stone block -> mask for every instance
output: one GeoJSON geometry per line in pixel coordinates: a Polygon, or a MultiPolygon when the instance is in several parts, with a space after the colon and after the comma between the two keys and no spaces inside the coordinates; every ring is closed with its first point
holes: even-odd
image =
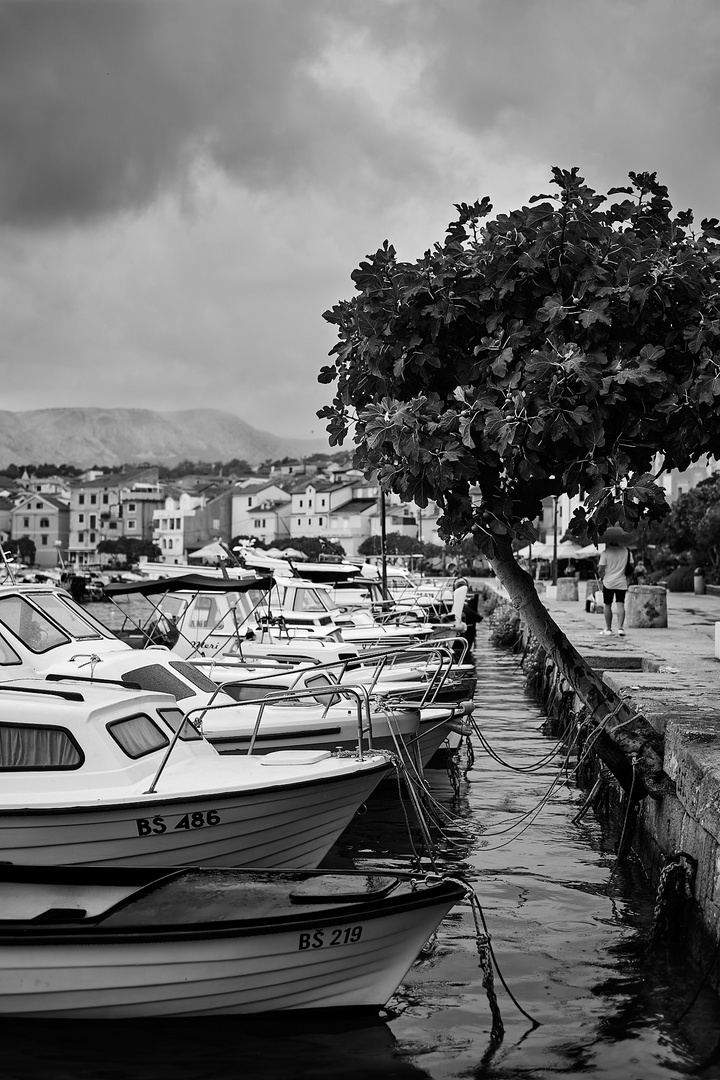
{"type": "Polygon", "coordinates": [[[558,578],[557,587],[557,601],[578,601],[579,597],[578,592],[578,581],[573,577],[558,578]]]}
{"type": "Polygon", "coordinates": [[[667,628],[667,594],[665,589],[657,586],[643,585],[633,585],[628,588],[626,596],[626,616],[625,625],[629,628],[667,628]]]}

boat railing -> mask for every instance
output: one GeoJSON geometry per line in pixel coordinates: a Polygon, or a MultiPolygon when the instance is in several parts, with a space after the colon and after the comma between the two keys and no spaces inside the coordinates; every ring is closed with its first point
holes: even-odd
{"type": "MultiPolygon", "coordinates": [[[[306,675],[324,673],[335,675],[338,690],[348,685],[344,680],[349,679],[352,686],[352,673],[360,667],[370,671],[369,682],[361,684],[371,696],[381,691],[380,681],[384,673],[391,676],[393,666],[404,661],[413,663],[420,659],[427,665],[430,675],[421,699],[418,703],[420,707],[434,703],[448,681],[455,659],[453,651],[444,643],[432,643],[388,649],[366,651],[358,658],[335,659],[318,662],[314,660],[288,669],[287,665],[269,665],[262,674],[253,674],[253,681],[272,678],[280,672],[287,674],[290,669],[300,683],[306,675]]],[[[215,663],[220,665],[219,661],[208,661],[210,671],[215,663]]]]}
{"type": "MultiPolygon", "coordinates": [[[[190,709],[185,713],[186,720],[195,713],[200,714],[192,722],[200,726],[206,713],[249,706],[259,706],[258,712],[248,748],[248,756],[253,753],[258,734],[267,708],[273,705],[281,705],[289,701],[312,699],[321,704],[318,698],[342,696],[353,699],[356,704],[358,741],[357,748],[358,759],[363,760],[363,741],[367,739],[367,750],[373,750],[372,732],[371,703],[366,688],[362,686],[343,685],[338,687],[332,686],[326,690],[322,689],[303,690],[299,689],[277,691],[254,698],[218,704],[210,703],[190,709]]],[[[243,685],[243,680],[230,680],[218,686],[218,691],[225,691],[233,685],[243,685]]],[[[333,701],[327,701],[323,715],[326,715],[333,701]]],[[[177,731],[171,745],[177,741],[177,731]]],[[[164,760],[159,771],[164,767],[164,760]]]]}

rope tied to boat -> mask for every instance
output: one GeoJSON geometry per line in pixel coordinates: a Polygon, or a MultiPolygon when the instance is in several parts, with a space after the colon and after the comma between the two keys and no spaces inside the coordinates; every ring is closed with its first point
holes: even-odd
{"type": "Polygon", "coordinates": [[[464,736],[465,741],[466,757],[465,774],[466,774],[473,769],[475,762],[475,754],[471,736],[472,735],[468,734],[464,736]]]}
{"type": "Polygon", "coordinates": [[[504,1036],[504,1027],[494,986],[494,974],[492,956],[490,949],[490,936],[478,932],[476,936],[476,944],[478,953],[479,965],[483,973],[482,978],[482,985],[485,989],[492,1018],[492,1024],[490,1040],[493,1045],[501,1042],[504,1036]]]}
{"type": "Polygon", "coordinates": [[[495,1045],[504,1039],[504,1026],[501,1016],[494,983],[494,970],[496,970],[503,987],[520,1013],[528,1019],[534,1028],[540,1026],[540,1022],[534,1019],[519,1003],[506,983],[499,966],[492,945],[491,937],[479,899],[471,887],[464,882],[474,919],[479,965],[483,973],[482,985],[485,988],[492,1017],[491,1044],[495,1045]]]}
{"type": "Polygon", "coordinates": [[[650,936],[649,948],[653,947],[667,937],[672,927],[672,909],[677,903],[692,898],[697,867],[697,861],[685,852],[678,852],[666,858],[659,877],[650,936]]]}

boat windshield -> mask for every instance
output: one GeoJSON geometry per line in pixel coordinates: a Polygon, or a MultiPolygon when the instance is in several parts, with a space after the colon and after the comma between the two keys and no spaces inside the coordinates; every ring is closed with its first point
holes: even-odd
{"type": "Polygon", "coordinates": [[[28,648],[35,653],[43,653],[61,645],[68,644],[72,639],[64,633],[37,608],[17,594],[0,598],[0,622],[28,648]]]}
{"type": "Polygon", "coordinates": [[[64,598],[55,593],[33,593],[31,599],[39,607],[74,639],[97,639],[112,636],[107,630],[103,631],[100,623],[85,616],[81,609],[74,607],[71,598],[66,602],[64,598]]]}
{"type": "Polygon", "coordinates": [[[288,589],[286,603],[290,601],[290,610],[298,612],[331,612],[336,609],[326,594],[320,590],[312,588],[297,588],[293,590],[288,589]]]}

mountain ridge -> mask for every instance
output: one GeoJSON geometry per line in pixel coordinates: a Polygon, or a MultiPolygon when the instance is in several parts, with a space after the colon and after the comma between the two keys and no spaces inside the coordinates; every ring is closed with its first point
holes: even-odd
{"type": "Polygon", "coordinates": [[[90,407],[33,409],[21,412],[0,410],[0,470],[12,464],[65,464],[80,468],[148,463],[172,467],[184,460],[214,462],[241,459],[254,466],[268,459],[308,456],[331,451],[327,440],[286,438],[254,428],[237,415],[221,410],[203,408],[175,411],[90,407]]]}

